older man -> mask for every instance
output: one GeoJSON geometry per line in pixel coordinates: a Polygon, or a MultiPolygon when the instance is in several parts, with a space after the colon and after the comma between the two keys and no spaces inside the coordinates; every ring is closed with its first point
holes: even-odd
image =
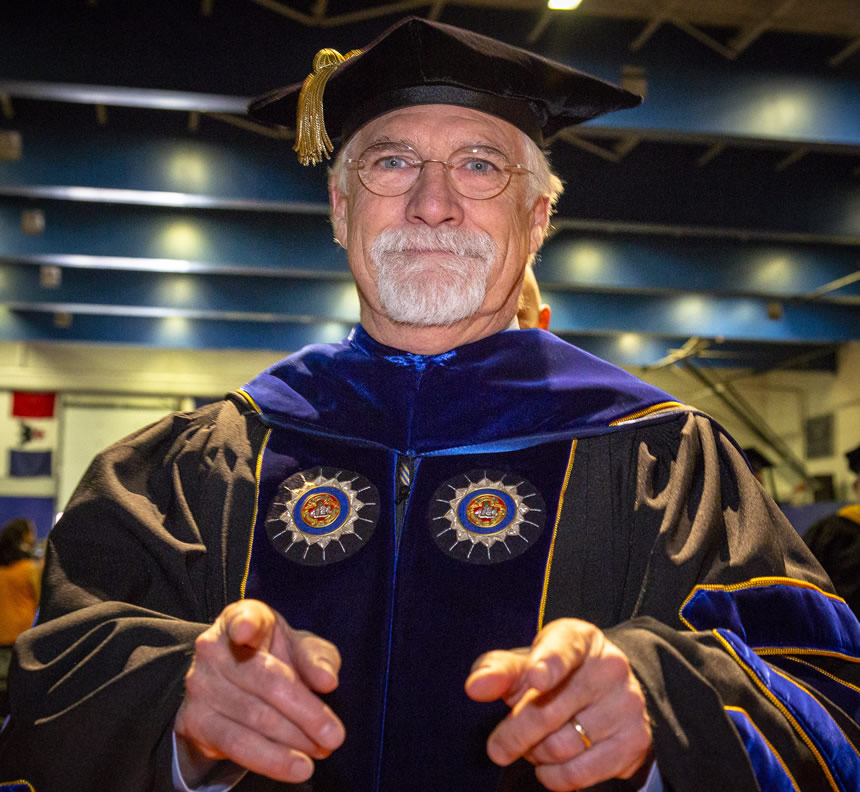
{"type": "Polygon", "coordinates": [[[328,129],[344,143],[330,179],[332,220],[359,289],[362,322],[342,344],[307,348],[272,368],[220,404],[168,419],[121,442],[96,459],[51,539],[41,623],[19,641],[12,684],[13,723],[4,736],[0,769],[41,789],[204,789],[423,790],[571,790],[606,782],[606,788],[694,790],[850,790],[860,785],[857,715],[859,625],[719,428],[657,390],[539,330],[513,330],[524,269],[543,241],[558,186],[538,146],[556,131],[602,112],[635,105],[637,98],[586,75],[466,31],[412,18],[396,26],[358,54],[321,53],[308,81],[262,98],[251,107],[256,118],[288,124],[298,111],[298,151],[305,162],[328,156],[328,129]]]}

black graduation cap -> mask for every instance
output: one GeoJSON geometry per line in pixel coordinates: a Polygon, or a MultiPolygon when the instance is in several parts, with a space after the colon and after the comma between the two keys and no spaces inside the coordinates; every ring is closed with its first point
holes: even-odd
{"type": "Polygon", "coordinates": [[[855,473],[860,474],[860,445],[854,449],[846,453],[845,455],[848,461],[849,469],[855,473]]]}
{"type": "Polygon", "coordinates": [[[758,473],[767,468],[773,467],[773,463],[757,449],[752,447],[742,449],[745,455],[753,472],[758,473]]]}
{"type": "Polygon", "coordinates": [[[635,107],[642,98],[607,82],[531,52],[467,30],[411,16],[394,25],[365,48],[342,55],[334,50],[321,50],[314,59],[314,71],[305,81],[270,92],[252,101],[248,112],[255,120],[296,129],[296,149],[303,164],[317,164],[334,149],[330,137],[344,141],[367,122],[391,110],[415,104],[452,104],[476,109],[506,119],[542,146],[561,130],[608,112],[635,107]]]}

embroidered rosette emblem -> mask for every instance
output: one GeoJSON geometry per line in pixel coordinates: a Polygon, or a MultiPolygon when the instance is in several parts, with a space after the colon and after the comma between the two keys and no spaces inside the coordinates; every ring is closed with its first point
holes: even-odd
{"type": "Polygon", "coordinates": [[[343,560],[358,551],[370,538],[378,520],[379,510],[378,492],[369,479],[350,471],[318,467],[297,473],[282,482],[267,514],[266,527],[269,538],[276,549],[290,560],[306,565],[323,565],[343,560]]]}
{"type": "Polygon", "coordinates": [[[477,564],[492,564],[515,558],[529,548],[541,534],[545,523],[545,508],[543,499],[531,483],[519,476],[493,471],[477,470],[454,478],[437,489],[430,508],[430,529],[437,546],[448,555],[459,560],[477,564]]]}

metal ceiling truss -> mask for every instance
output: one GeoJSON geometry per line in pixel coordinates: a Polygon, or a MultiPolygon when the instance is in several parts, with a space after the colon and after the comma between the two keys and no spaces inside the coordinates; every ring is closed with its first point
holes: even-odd
{"type": "MultiPolygon", "coordinates": [[[[430,2],[426,0],[402,0],[398,2],[370,5],[352,12],[328,15],[328,4],[325,0],[315,3],[312,13],[304,13],[279,0],[251,0],[249,1],[293,22],[309,27],[336,27],[368,21],[388,16],[420,13],[431,20],[438,20],[446,6],[496,9],[508,11],[540,11],[540,16],[526,36],[527,44],[535,44],[561,12],[548,9],[543,0],[459,0],[455,2],[430,2]]],[[[663,25],[669,23],[728,60],[735,60],[764,34],[777,28],[779,22],[798,4],[798,0],[776,0],[755,19],[743,25],[724,43],[690,21],[689,4],[683,0],[664,0],[642,30],[629,45],[630,52],[639,52],[663,25]]],[[[828,59],[828,65],[835,68],[841,64],[860,48],[859,37],[828,59]]],[[[211,16],[213,12],[213,0],[201,0],[201,15],[211,16]]],[[[586,4],[580,12],[587,15],[590,10],[586,4]]]]}
{"type": "MultiPolygon", "coordinates": [[[[738,57],[768,32],[796,25],[800,0],[772,0],[753,18],[748,5],[722,26],[705,13],[720,4],[656,0],[595,0],[580,11],[626,20],[627,25],[600,29],[616,52],[594,45],[583,67],[613,77],[618,49],[643,55],[622,71],[622,82],[649,96],[642,110],[614,114],[564,134],[552,160],[572,180],[537,268],[559,336],[622,365],[647,366],[658,360],[681,365],[710,387],[723,386],[701,367],[757,368],[801,365],[833,370],[836,344],[858,338],[860,220],[856,213],[856,185],[845,178],[860,173],[860,124],[855,105],[860,79],[847,63],[860,48],[860,27],[844,26],[846,45],[828,60],[836,72],[824,79],[786,60],[771,68],[738,57]],[[637,37],[629,40],[633,7],[652,12],[637,37]],[[730,63],[682,49],[686,36],[700,42],[730,63]],[[728,38],[708,32],[733,27],[728,38]],[[666,41],[679,46],[664,58],[666,41]]],[[[358,315],[343,253],[332,245],[323,177],[296,166],[288,152],[289,131],[259,125],[244,116],[249,97],[189,89],[137,87],[4,78],[0,70],[0,112],[8,127],[7,159],[0,166],[0,339],[132,343],[160,346],[293,349],[305,343],[339,339],[358,315]],[[183,257],[160,245],[167,239],[203,244],[183,257]],[[185,114],[138,125],[146,111],[185,114]],[[23,211],[35,207],[42,213],[41,229],[35,215],[26,234],[23,211]]],[[[544,0],[354,3],[249,0],[251,4],[302,28],[302,44],[313,29],[331,29],[414,12],[438,20],[489,9],[519,12],[508,32],[529,45],[562,47],[572,21],[545,8],[544,0]]],[[[201,0],[198,19],[229,20],[235,6],[201,0]]],[[[205,74],[192,63],[207,48],[188,51],[189,73],[205,74]]]]}

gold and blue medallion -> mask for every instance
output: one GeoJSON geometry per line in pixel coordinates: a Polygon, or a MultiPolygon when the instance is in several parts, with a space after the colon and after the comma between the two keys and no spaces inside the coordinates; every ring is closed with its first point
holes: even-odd
{"type": "Polygon", "coordinates": [[[379,513],[379,497],[375,486],[365,477],[351,471],[318,467],[297,473],[282,482],[267,514],[266,527],[269,538],[276,549],[287,558],[300,564],[317,566],[336,562],[351,556],[367,543],[375,529],[379,513]]]}
{"type": "Polygon", "coordinates": [[[522,477],[497,471],[477,470],[458,476],[442,485],[435,493],[430,510],[430,529],[437,546],[447,555],[461,561],[485,565],[513,559],[529,548],[542,533],[545,521],[545,506],[542,498],[533,485],[522,477]]]}

